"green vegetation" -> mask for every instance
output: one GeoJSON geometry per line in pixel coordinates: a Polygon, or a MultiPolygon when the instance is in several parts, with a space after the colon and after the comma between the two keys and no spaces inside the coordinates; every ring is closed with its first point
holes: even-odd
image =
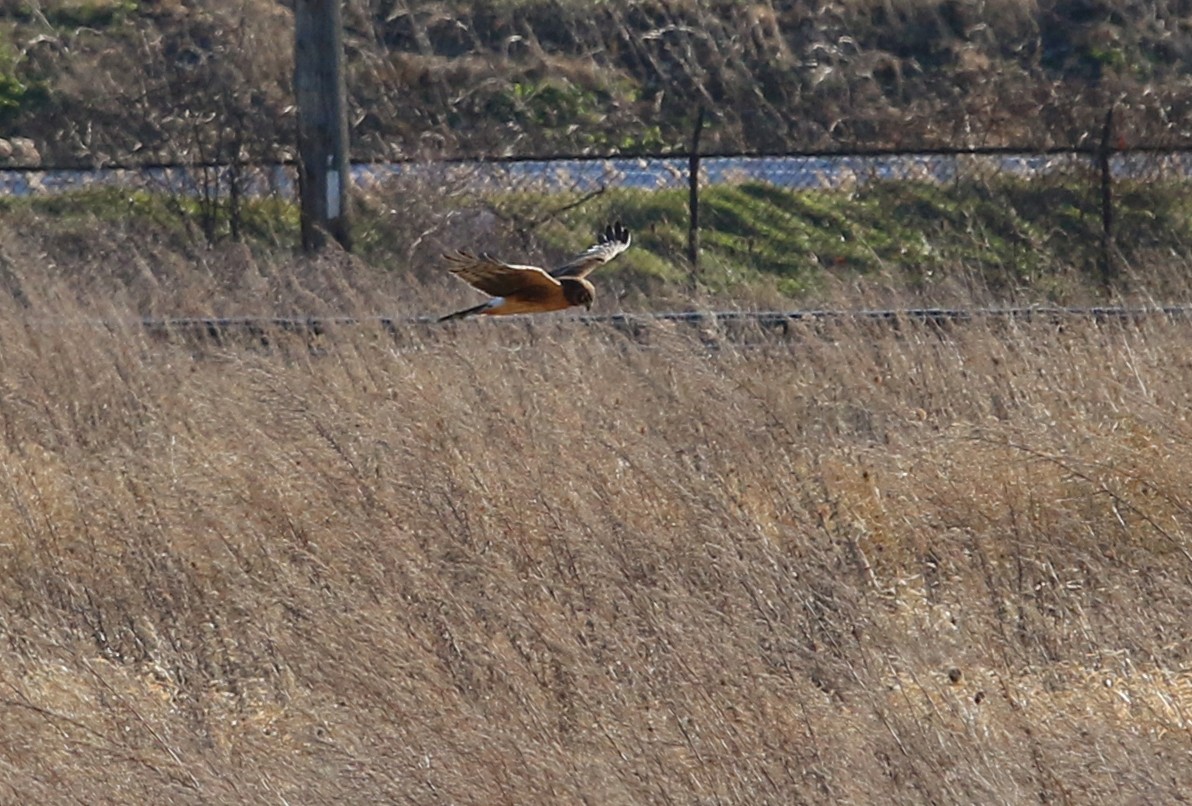
{"type": "Polygon", "coordinates": [[[141,4],[136,0],[50,0],[38,4],[45,19],[53,25],[68,29],[81,27],[98,28],[119,24],[138,12],[141,4]]]}
{"type": "MultiPolygon", "coordinates": [[[[760,285],[774,288],[787,298],[807,300],[830,279],[838,281],[853,277],[881,277],[899,289],[930,294],[952,282],[989,299],[1064,302],[1098,295],[1103,260],[1099,196],[1085,179],[1004,177],[986,182],[937,183],[906,180],[868,183],[855,190],[792,190],[757,182],[711,186],[701,190],[701,284],[717,295],[745,294],[760,285]]],[[[685,279],[688,216],[686,190],[638,191],[619,189],[607,192],[541,228],[540,241],[552,255],[581,249],[592,222],[621,217],[635,228],[637,248],[610,270],[625,278],[673,283],[685,279]]],[[[1149,287],[1170,266],[1172,255],[1192,254],[1192,196],[1180,182],[1122,183],[1115,204],[1118,232],[1111,258],[1128,272],[1121,289],[1149,287]]],[[[511,194],[489,198],[486,203],[517,220],[533,220],[540,211],[562,205],[569,197],[511,194]]]]}
{"type": "Polygon", "coordinates": [[[206,198],[196,194],[175,194],[143,189],[136,190],[112,186],[95,186],[67,192],[19,197],[0,197],[0,211],[13,219],[34,217],[53,220],[53,226],[65,229],[117,226],[154,234],[185,248],[185,244],[212,243],[228,240],[242,240],[260,251],[287,250],[298,238],[299,225],[298,212],[295,203],[273,197],[259,197],[243,200],[234,205],[225,197],[206,198]]]}
{"type": "MultiPolygon", "coordinates": [[[[45,82],[38,79],[20,75],[18,56],[9,42],[0,40],[0,128],[9,128],[23,116],[33,113],[47,101],[48,91],[45,82]]],[[[0,31],[4,31],[8,26],[0,25],[0,31]]]]}
{"type": "Polygon", "coordinates": [[[12,75],[0,75],[0,120],[12,119],[22,107],[26,99],[28,88],[12,75]]]}
{"type": "MultiPolygon", "coordinates": [[[[751,298],[766,288],[795,305],[809,301],[834,284],[863,277],[924,298],[962,293],[993,300],[1061,303],[1096,298],[1103,292],[1101,222],[1097,188],[1058,176],[1031,179],[1006,177],[984,182],[871,181],[851,191],[832,189],[790,190],[759,182],[710,186],[701,191],[702,228],[699,285],[715,298],[751,298]]],[[[606,272],[632,292],[691,285],[687,259],[687,190],[650,191],[614,188],[587,199],[577,194],[503,191],[481,194],[465,190],[437,199],[415,183],[380,190],[356,208],[357,253],[372,264],[398,271],[435,262],[439,250],[471,245],[454,234],[451,222],[485,212],[510,233],[486,248],[501,254],[538,256],[546,262],[587,247],[597,222],[624,219],[635,231],[635,248],[606,272]],[[410,252],[411,239],[434,232],[434,239],[410,252]]],[[[258,253],[289,252],[297,241],[297,211],[290,201],[271,197],[242,199],[234,206],[226,196],[201,197],[93,187],[68,194],[0,200],[0,210],[55,217],[63,228],[75,220],[143,227],[175,241],[244,241],[258,253]]],[[[1192,197],[1179,182],[1120,181],[1114,205],[1118,236],[1111,257],[1124,273],[1115,291],[1165,295],[1173,256],[1192,254],[1192,197]]]]}

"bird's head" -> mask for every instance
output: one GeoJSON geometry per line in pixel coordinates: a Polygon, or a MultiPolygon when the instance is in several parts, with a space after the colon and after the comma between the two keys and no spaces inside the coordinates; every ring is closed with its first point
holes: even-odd
{"type": "Polygon", "coordinates": [[[564,295],[570,306],[583,306],[588,310],[590,310],[594,300],[595,289],[590,282],[579,278],[563,278],[562,281],[564,295]]]}

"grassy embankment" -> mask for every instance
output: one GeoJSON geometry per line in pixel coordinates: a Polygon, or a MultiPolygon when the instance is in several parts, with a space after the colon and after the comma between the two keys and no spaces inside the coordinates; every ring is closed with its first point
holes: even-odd
{"type": "Polygon", "coordinates": [[[845,325],[744,342],[658,326],[639,339],[561,319],[385,333],[365,327],[327,334],[313,350],[282,335],[271,349],[152,342],[138,329],[84,323],[138,312],[265,305],[367,312],[445,305],[448,293],[334,257],[313,264],[231,247],[168,261],[164,244],[80,226],[77,244],[39,242],[39,223],[61,236],[62,222],[9,213],[2,248],[6,294],[0,324],[0,793],[9,801],[512,803],[1170,801],[1192,788],[1189,721],[1192,710],[1192,501],[1188,498],[1192,344],[1186,324],[1149,321],[1139,327],[970,324],[951,333],[845,325]]]}
{"type": "MultiPolygon", "coordinates": [[[[622,219],[634,230],[635,248],[599,274],[599,312],[713,305],[739,307],[1014,304],[1084,304],[1109,300],[1177,302],[1186,298],[1192,199],[1183,183],[1174,179],[1118,180],[1114,188],[1113,288],[1102,286],[1102,222],[1096,177],[1073,169],[1032,179],[992,175],[983,180],[940,182],[910,179],[861,182],[850,188],[789,190],[753,180],[705,187],[701,192],[700,266],[694,278],[687,262],[687,191],[677,189],[652,191],[612,188],[598,195],[478,190],[462,165],[427,177],[387,180],[366,188],[356,206],[354,240],[359,260],[344,263],[384,284],[402,278],[430,286],[439,297],[473,293],[444,281],[440,253],[459,247],[547,265],[589,245],[600,222],[622,219]]],[[[208,260],[208,246],[244,254],[218,271],[230,282],[288,261],[297,241],[297,213],[291,202],[267,198],[241,200],[235,208],[223,199],[97,188],[68,194],[0,199],[0,208],[22,247],[45,254],[46,270],[89,292],[94,273],[82,265],[105,254],[131,256],[140,269],[111,267],[110,274],[143,314],[304,314],[327,311],[318,294],[304,299],[255,294],[206,294],[205,301],[149,294],[208,260]]],[[[398,309],[376,313],[424,313],[400,302],[398,309]]]]}

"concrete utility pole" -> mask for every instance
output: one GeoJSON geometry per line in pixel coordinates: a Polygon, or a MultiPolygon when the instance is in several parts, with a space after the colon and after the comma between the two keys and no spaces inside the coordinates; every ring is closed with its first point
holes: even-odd
{"type": "Polygon", "coordinates": [[[349,185],[348,136],[343,58],[342,0],[295,0],[295,88],[298,111],[298,136],[302,242],[304,250],[311,252],[324,247],[328,234],[348,250],[351,246],[349,219],[347,206],[349,185]]]}

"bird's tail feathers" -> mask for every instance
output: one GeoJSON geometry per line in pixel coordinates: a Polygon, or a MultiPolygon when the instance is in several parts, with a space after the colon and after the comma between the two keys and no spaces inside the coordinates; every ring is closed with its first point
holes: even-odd
{"type": "Polygon", "coordinates": [[[461,319],[469,316],[478,314],[490,307],[490,302],[486,302],[478,305],[445,315],[439,318],[437,322],[444,322],[457,319],[461,319]]]}

